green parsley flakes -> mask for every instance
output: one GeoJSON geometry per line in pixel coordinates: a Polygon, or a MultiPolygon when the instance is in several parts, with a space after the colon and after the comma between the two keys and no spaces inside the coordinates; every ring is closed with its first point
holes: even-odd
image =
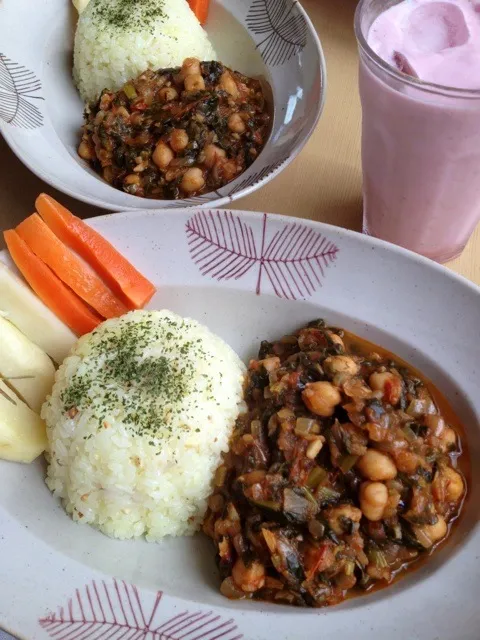
{"type": "Polygon", "coordinates": [[[155,323],[147,317],[139,321],[123,319],[116,324],[102,326],[91,335],[91,350],[84,358],[82,365],[61,394],[63,409],[66,413],[88,409],[98,423],[99,430],[108,428],[111,417],[119,415],[123,423],[135,434],[150,437],[149,445],[159,444],[153,440],[172,436],[174,429],[179,432],[179,416],[188,422],[191,417],[182,403],[187,395],[191,396],[187,409],[194,410],[198,407],[197,395],[213,400],[213,389],[211,381],[202,375],[196,378],[196,365],[200,359],[207,359],[201,340],[189,340],[185,338],[186,325],[184,320],[164,317],[160,323],[155,323]]]}
{"type": "Polygon", "coordinates": [[[105,28],[109,28],[118,30],[139,31],[143,31],[148,30],[151,25],[159,20],[163,21],[167,18],[164,8],[164,4],[163,0],[94,0],[92,3],[92,17],[95,22],[105,28]]]}

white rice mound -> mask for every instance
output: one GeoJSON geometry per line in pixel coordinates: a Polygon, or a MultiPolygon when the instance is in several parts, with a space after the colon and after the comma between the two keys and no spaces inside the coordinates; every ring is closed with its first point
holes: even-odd
{"type": "Polygon", "coordinates": [[[226,452],[235,421],[243,406],[244,365],[230,347],[198,322],[183,318],[169,311],[134,311],[120,318],[106,321],[90,334],[82,337],[57,372],[52,393],[41,410],[47,425],[48,445],[47,454],[48,468],[46,484],[76,521],[93,525],[108,535],[122,539],[146,535],[147,540],[156,541],[167,535],[193,534],[202,522],[216,469],[221,462],[222,452],[226,452]]]}
{"type": "Polygon", "coordinates": [[[116,92],[129,80],[135,78],[148,68],[157,69],[181,66],[186,57],[196,57],[203,61],[216,60],[216,53],[201,25],[185,0],[91,0],[79,17],[74,43],[74,79],[83,101],[94,102],[105,88],[116,92]]]}

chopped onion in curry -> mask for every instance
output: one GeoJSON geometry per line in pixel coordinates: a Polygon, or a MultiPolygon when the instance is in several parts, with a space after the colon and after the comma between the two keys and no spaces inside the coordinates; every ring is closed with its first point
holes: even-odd
{"type": "Polygon", "coordinates": [[[116,93],[104,90],[98,102],[87,107],[82,139],[78,149],[80,157],[90,163],[108,183],[132,195],[160,199],[179,199],[199,195],[220,189],[243,173],[256,159],[266,143],[270,125],[270,114],[260,82],[228,68],[218,62],[201,62],[194,58],[187,58],[181,68],[147,70],[137,78],[129,81],[116,93]]]}
{"type": "Polygon", "coordinates": [[[456,464],[461,451],[459,435],[444,419],[426,381],[389,354],[367,353],[359,341],[317,320],[293,335],[272,343],[262,342],[258,359],[250,362],[245,392],[248,411],[238,419],[230,447],[217,474],[214,491],[204,523],[204,532],[214,539],[222,581],[221,592],[229,598],[253,598],[301,606],[321,607],[338,603],[350,595],[390,583],[403,570],[430,551],[448,535],[450,523],[459,515],[467,485],[456,464]]]}

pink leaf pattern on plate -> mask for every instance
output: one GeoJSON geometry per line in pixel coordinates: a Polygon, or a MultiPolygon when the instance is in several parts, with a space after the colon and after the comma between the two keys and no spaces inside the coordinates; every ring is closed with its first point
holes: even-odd
{"type": "Polygon", "coordinates": [[[163,621],[161,619],[160,603],[163,595],[161,591],[157,592],[154,603],[149,608],[149,614],[137,588],[123,581],[113,580],[113,584],[107,585],[104,580],[92,582],[81,590],[77,589],[74,597],[69,599],[66,607],[60,607],[57,613],[53,613],[39,620],[40,625],[54,640],[241,640],[243,636],[232,619],[226,619],[210,611],[184,611],[163,621]]]}
{"type": "Polygon", "coordinates": [[[240,217],[228,212],[206,212],[200,211],[188,220],[186,227],[190,253],[193,260],[199,267],[202,275],[210,276],[218,280],[238,279],[245,275],[259,260],[253,232],[250,226],[241,221],[240,217]]]}
{"type": "Polygon", "coordinates": [[[284,223],[283,229],[275,231],[271,237],[268,232],[268,214],[263,215],[261,235],[257,237],[251,226],[242,220],[240,215],[225,211],[199,211],[186,222],[186,234],[191,258],[198,267],[202,275],[211,277],[219,281],[241,278],[254,268],[258,269],[256,288],[257,295],[261,295],[263,278],[267,278],[274,292],[278,297],[292,300],[310,297],[322,284],[326,269],[336,260],[339,250],[335,244],[313,228],[296,222],[284,223]]]}

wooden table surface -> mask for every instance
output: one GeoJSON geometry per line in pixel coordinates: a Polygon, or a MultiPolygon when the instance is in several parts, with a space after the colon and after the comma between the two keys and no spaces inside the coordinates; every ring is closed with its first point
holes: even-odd
{"type": "MultiPolygon", "coordinates": [[[[328,90],[326,106],[316,131],[298,158],[279,176],[258,192],[236,202],[236,208],[279,213],[313,219],[360,231],[362,214],[360,148],[360,126],[361,114],[357,88],[357,54],[353,28],[353,15],[357,0],[303,0],[303,4],[314,22],[322,41],[327,62],[328,90]]],[[[17,224],[31,212],[36,195],[45,190],[58,198],[78,215],[88,217],[103,214],[102,210],[77,202],[46,185],[27,170],[8,148],[4,140],[0,136],[0,230],[9,228],[17,224]]],[[[450,263],[449,267],[480,285],[480,225],[461,257],[450,263]]],[[[4,240],[0,239],[0,249],[4,240]]]]}

